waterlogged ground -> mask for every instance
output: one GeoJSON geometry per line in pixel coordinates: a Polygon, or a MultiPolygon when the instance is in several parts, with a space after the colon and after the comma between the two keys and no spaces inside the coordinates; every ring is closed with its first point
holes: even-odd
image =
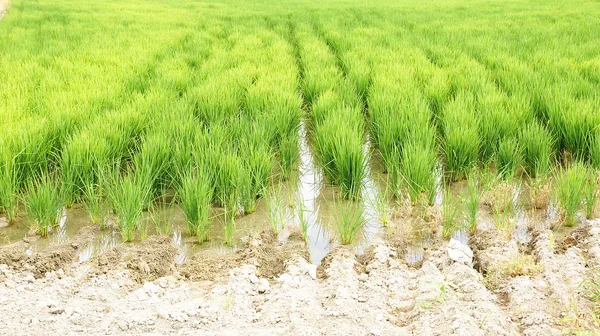
{"type": "Polygon", "coordinates": [[[481,215],[478,229],[472,233],[461,231],[451,240],[439,238],[433,213],[430,233],[414,233],[404,218],[394,218],[388,227],[361,248],[331,244],[331,250],[318,266],[311,261],[310,244],[305,244],[296,228],[291,225],[278,238],[268,230],[254,232],[242,238],[235,249],[225,250],[210,248],[199,249],[182,260],[181,253],[186,247],[171,236],[154,236],[142,243],[98,245],[97,238],[108,233],[86,225],[67,240],[43,244],[33,236],[0,248],[0,328],[3,334],[75,333],[92,334],[198,334],[234,335],[243,334],[354,335],[555,335],[585,330],[594,333],[593,306],[581,284],[600,266],[600,220],[586,221],[572,229],[549,230],[552,216],[542,216],[541,224],[525,226],[525,241],[514,230],[510,233],[485,225],[486,217],[481,215]],[[101,253],[89,253],[90,245],[101,253]],[[418,235],[429,238],[414,241],[418,235]]]}

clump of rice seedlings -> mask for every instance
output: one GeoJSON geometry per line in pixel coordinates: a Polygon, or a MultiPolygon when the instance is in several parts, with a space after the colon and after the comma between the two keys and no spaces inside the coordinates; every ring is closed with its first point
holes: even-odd
{"type": "Polygon", "coordinates": [[[347,113],[353,113],[344,109],[332,115],[319,126],[315,130],[315,137],[314,142],[316,151],[316,156],[322,167],[324,173],[330,182],[340,187],[344,199],[357,199],[360,195],[363,179],[366,173],[366,165],[368,160],[363,150],[362,123],[349,123],[347,113]]]}
{"type": "Polygon", "coordinates": [[[448,238],[455,232],[461,229],[462,225],[461,220],[461,208],[460,199],[453,194],[449,188],[446,188],[443,193],[442,214],[442,234],[444,238],[448,238]]]}
{"type": "Polygon", "coordinates": [[[535,178],[542,175],[546,175],[550,170],[550,166],[553,150],[554,139],[547,129],[535,120],[523,126],[519,139],[522,147],[524,167],[526,171],[530,176],[535,178]]]}
{"type": "Polygon", "coordinates": [[[237,201],[234,208],[232,205],[232,203],[230,203],[224,207],[223,220],[224,240],[227,245],[233,246],[233,237],[235,226],[235,220],[238,210],[237,205],[237,201]]]}
{"type": "Polygon", "coordinates": [[[594,137],[590,140],[590,159],[591,163],[595,168],[600,169],[600,131],[598,131],[594,137]]]}
{"type": "Polygon", "coordinates": [[[424,197],[428,201],[430,205],[434,202],[436,193],[435,176],[434,176],[436,160],[436,153],[432,146],[425,145],[415,141],[409,141],[403,148],[400,169],[402,177],[408,188],[408,193],[412,203],[416,203],[420,197],[424,197]]]}
{"type": "Polygon", "coordinates": [[[179,203],[185,214],[188,231],[191,236],[196,236],[200,243],[208,240],[210,231],[209,220],[210,209],[213,197],[213,187],[210,179],[207,173],[202,172],[198,173],[188,172],[181,178],[181,182],[177,189],[177,196],[179,203]]]}
{"type": "Polygon", "coordinates": [[[245,213],[252,213],[255,211],[257,198],[263,196],[273,165],[273,159],[267,148],[265,146],[261,146],[253,149],[244,150],[245,155],[244,160],[244,165],[245,169],[242,176],[241,182],[241,187],[242,191],[241,196],[241,200],[245,213]]]}
{"type": "Polygon", "coordinates": [[[135,234],[142,226],[147,225],[147,223],[142,223],[141,219],[143,210],[147,205],[147,200],[151,192],[151,186],[145,184],[146,180],[137,178],[135,174],[129,174],[122,178],[119,178],[117,173],[113,173],[107,191],[108,197],[117,217],[123,242],[130,242],[134,240],[135,234]]]}
{"type": "Polygon", "coordinates": [[[465,202],[466,215],[467,219],[467,225],[470,231],[474,232],[477,227],[477,216],[480,202],[481,202],[482,189],[480,183],[478,179],[478,175],[480,175],[475,172],[473,172],[467,176],[467,190],[465,202]]]}
{"type": "Polygon", "coordinates": [[[211,161],[213,159],[214,171],[213,179],[215,188],[214,199],[221,207],[228,207],[237,210],[241,192],[240,187],[242,180],[244,177],[244,169],[242,160],[233,153],[218,151],[212,153],[211,161]]]}
{"type": "Polygon", "coordinates": [[[93,224],[100,224],[100,228],[104,229],[105,222],[104,219],[106,215],[108,210],[105,201],[103,187],[99,184],[92,183],[84,187],[83,194],[83,206],[87,212],[93,224]]]}
{"type": "Polygon", "coordinates": [[[510,179],[514,177],[517,170],[520,164],[521,160],[521,149],[518,142],[516,138],[512,137],[507,137],[509,138],[504,138],[499,142],[497,155],[496,160],[496,167],[501,176],[505,179],[510,179]]]}
{"type": "Polygon", "coordinates": [[[588,168],[587,171],[586,181],[584,185],[583,191],[584,197],[586,218],[591,219],[593,218],[598,199],[598,190],[599,186],[598,177],[598,172],[592,168],[588,168]]]}
{"type": "Polygon", "coordinates": [[[456,98],[445,106],[442,118],[442,124],[444,140],[443,141],[443,149],[445,156],[447,169],[450,173],[453,180],[458,180],[466,173],[476,165],[479,153],[480,141],[478,130],[478,123],[474,111],[473,101],[472,97],[465,94],[457,94],[456,98]]]}
{"type": "Polygon", "coordinates": [[[26,205],[28,214],[34,222],[32,227],[35,231],[35,232],[43,237],[47,237],[51,228],[57,224],[58,214],[60,207],[60,198],[55,184],[48,175],[43,175],[42,177],[29,182],[27,189],[26,205]]]}
{"type": "Polygon", "coordinates": [[[8,222],[12,223],[17,216],[18,204],[18,192],[19,188],[17,176],[17,168],[16,170],[14,159],[3,157],[0,163],[0,212],[5,212],[8,222]]]}
{"type": "Polygon", "coordinates": [[[299,160],[300,156],[300,149],[297,137],[293,136],[287,136],[282,139],[279,143],[279,149],[278,154],[280,169],[282,176],[282,180],[288,180],[292,174],[293,169],[295,168],[299,160]]]}
{"type": "Polygon", "coordinates": [[[278,184],[278,187],[271,187],[267,192],[265,197],[266,201],[269,219],[270,224],[272,232],[276,235],[278,235],[284,227],[286,214],[285,209],[285,200],[282,194],[281,184],[278,184]]]}
{"type": "Polygon", "coordinates": [[[394,150],[387,156],[383,156],[383,161],[385,169],[387,173],[387,185],[389,185],[391,189],[393,196],[399,199],[401,196],[401,188],[403,181],[402,176],[400,170],[400,162],[401,158],[399,150],[394,150]]]}
{"type": "Polygon", "coordinates": [[[568,168],[563,168],[562,167],[555,180],[556,197],[559,205],[563,211],[564,219],[566,226],[573,226],[575,223],[575,215],[584,198],[583,190],[587,181],[587,170],[583,164],[578,161],[568,168]]]}
{"type": "Polygon", "coordinates": [[[366,224],[366,220],[364,214],[364,206],[359,202],[354,202],[348,203],[341,201],[337,201],[336,203],[338,217],[337,222],[337,229],[339,238],[342,245],[352,244],[356,239],[358,235],[366,224]]]}

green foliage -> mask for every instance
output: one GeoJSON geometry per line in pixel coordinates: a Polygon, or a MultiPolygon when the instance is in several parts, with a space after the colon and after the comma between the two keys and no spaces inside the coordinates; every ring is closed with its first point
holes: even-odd
{"type": "Polygon", "coordinates": [[[58,215],[60,207],[60,198],[54,181],[47,175],[42,175],[41,177],[33,179],[27,186],[27,194],[25,202],[28,214],[33,222],[32,226],[36,233],[44,237],[48,236],[49,232],[53,226],[57,224],[58,215]]]}
{"type": "Polygon", "coordinates": [[[584,199],[584,193],[582,193],[586,185],[588,173],[584,165],[579,162],[577,162],[569,167],[560,170],[555,180],[555,190],[557,199],[560,206],[564,212],[564,218],[566,226],[573,226],[575,223],[575,215],[581,204],[584,199]]]}
{"type": "Polygon", "coordinates": [[[185,215],[189,234],[196,237],[200,243],[209,239],[210,226],[209,215],[214,191],[209,174],[203,171],[186,173],[181,179],[181,183],[177,189],[177,196],[179,204],[183,210],[185,215]]]}

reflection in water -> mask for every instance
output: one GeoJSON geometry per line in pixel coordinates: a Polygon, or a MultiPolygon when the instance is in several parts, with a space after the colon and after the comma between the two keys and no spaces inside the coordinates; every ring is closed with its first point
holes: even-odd
{"type": "MultiPolygon", "coordinates": [[[[378,198],[382,197],[376,182],[375,182],[372,170],[368,163],[366,167],[365,177],[363,178],[361,192],[361,200],[364,211],[363,215],[365,220],[365,226],[363,229],[362,237],[357,248],[356,252],[360,254],[364,253],[365,248],[372,244],[380,233],[383,226],[379,217],[376,206],[378,198]]],[[[369,157],[368,153],[370,148],[370,141],[367,140],[364,150],[364,156],[368,158],[369,157]]]]}
{"type": "Polygon", "coordinates": [[[113,249],[118,246],[121,242],[121,236],[119,232],[115,230],[106,230],[102,231],[91,240],[83,249],[79,255],[79,263],[84,262],[94,257],[105,253],[113,249]]]}
{"type": "Polygon", "coordinates": [[[294,213],[298,224],[302,219],[308,223],[307,232],[307,241],[312,264],[320,264],[323,258],[331,251],[332,247],[330,241],[329,233],[319,221],[318,216],[319,206],[318,208],[317,199],[323,186],[323,177],[321,173],[315,166],[312,153],[308,143],[305,123],[301,122],[299,131],[300,143],[300,153],[299,176],[297,189],[295,197],[295,202],[302,204],[296,204],[294,213]]]}
{"type": "Polygon", "coordinates": [[[419,243],[409,247],[407,250],[406,257],[406,261],[409,263],[416,263],[422,261],[424,258],[424,250],[423,243],[419,243]]]}

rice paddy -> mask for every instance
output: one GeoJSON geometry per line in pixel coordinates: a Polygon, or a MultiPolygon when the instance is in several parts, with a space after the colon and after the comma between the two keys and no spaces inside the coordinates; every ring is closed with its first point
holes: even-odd
{"type": "Polygon", "coordinates": [[[498,227],[513,226],[521,186],[527,184],[531,193],[548,186],[567,226],[576,225],[579,211],[588,219],[597,215],[600,142],[600,42],[596,32],[600,24],[597,3],[577,0],[575,4],[551,0],[532,8],[527,1],[424,2],[414,1],[369,3],[354,0],[294,2],[190,1],[38,1],[14,1],[0,24],[0,215],[16,226],[33,221],[35,234],[50,235],[62,208],[84,207],[91,223],[104,229],[108,219],[114,217],[123,242],[146,239],[151,233],[170,234],[176,229],[168,214],[176,208],[184,214],[187,234],[201,244],[215,240],[234,247],[244,217],[260,213],[276,235],[295,225],[306,242],[316,241],[315,232],[341,244],[358,244],[367,225],[388,226],[402,204],[440,208],[443,238],[463,229],[476,230],[481,211],[489,211],[498,227]],[[483,209],[486,176],[492,179],[490,209],[483,209]],[[334,202],[333,216],[321,213],[319,205],[334,202]],[[368,190],[366,181],[376,181],[377,191],[368,190]],[[268,211],[257,211],[265,201],[268,211]],[[320,186],[307,193],[307,186],[320,186]]]}

